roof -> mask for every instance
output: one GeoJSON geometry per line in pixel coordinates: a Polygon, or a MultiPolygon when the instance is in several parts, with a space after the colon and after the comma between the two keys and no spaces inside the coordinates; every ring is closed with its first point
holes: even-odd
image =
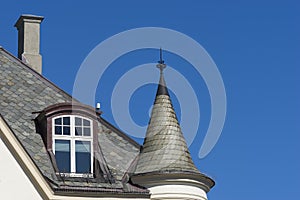
{"type": "Polygon", "coordinates": [[[151,115],[144,142],[135,171],[136,174],[158,171],[187,171],[198,172],[192,160],[186,143],[184,138],[175,112],[166,86],[163,74],[161,68],[160,79],[158,86],[157,92],[151,115]]]}
{"type": "MultiPolygon", "coordinates": [[[[185,140],[183,135],[172,104],[164,78],[163,69],[167,66],[160,62],[157,66],[160,70],[160,78],[157,90],[156,96],[151,115],[144,142],[135,169],[134,176],[138,176],[150,174],[158,174],[167,176],[169,174],[178,174],[185,175],[192,174],[204,180],[205,175],[199,172],[193,162],[185,140]]],[[[209,184],[211,188],[214,184],[213,180],[207,177],[209,184]]]]}
{"type": "Polygon", "coordinates": [[[149,195],[148,190],[127,183],[124,178],[131,163],[139,153],[140,146],[116,128],[103,119],[99,117],[98,122],[99,131],[98,136],[98,142],[107,165],[114,178],[115,182],[111,183],[109,182],[87,181],[84,179],[74,179],[62,180],[57,177],[49,155],[43,142],[41,135],[37,133],[34,121],[40,111],[54,104],[72,102],[72,97],[38,73],[5,50],[0,47],[0,113],[7,123],[25,150],[53,189],[55,191],[74,191],[106,193],[141,194],[149,195]]]}

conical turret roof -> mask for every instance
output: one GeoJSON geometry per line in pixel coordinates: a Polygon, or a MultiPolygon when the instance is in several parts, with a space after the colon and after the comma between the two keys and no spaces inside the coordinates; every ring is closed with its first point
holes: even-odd
{"type": "Polygon", "coordinates": [[[163,70],[166,66],[162,60],[161,60],[157,66],[160,70],[160,78],[156,96],[152,111],[143,146],[140,153],[136,167],[135,174],[139,174],[153,172],[164,172],[168,173],[173,172],[186,172],[199,173],[192,160],[186,142],[184,138],[172,104],[164,78],[163,70]]]}

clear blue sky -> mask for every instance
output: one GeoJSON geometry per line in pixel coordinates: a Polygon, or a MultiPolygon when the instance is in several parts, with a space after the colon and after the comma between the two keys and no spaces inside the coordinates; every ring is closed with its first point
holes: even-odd
{"type": "MultiPolygon", "coordinates": [[[[227,96],[227,115],[225,125],[219,141],[211,153],[203,159],[198,159],[198,151],[210,117],[210,104],[208,92],[201,77],[195,77],[188,63],[169,53],[165,53],[165,60],[188,77],[192,84],[196,84],[197,95],[201,104],[201,125],[198,135],[190,147],[194,161],[200,170],[216,179],[216,185],[209,194],[210,200],[266,200],[299,199],[300,193],[300,93],[299,89],[300,81],[300,26],[299,2],[290,0],[282,1],[210,1],[108,1],[44,1],[36,0],[24,1],[2,1],[0,9],[0,46],[17,55],[17,31],[13,26],[20,14],[26,13],[46,16],[42,24],[41,51],[43,58],[43,73],[50,80],[71,94],[76,73],[84,59],[93,48],[108,37],[129,29],[149,26],[170,28],[186,34],[201,44],[215,61],[223,78],[227,96]]],[[[110,97],[113,86],[123,73],[135,65],[158,61],[158,52],[153,50],[146,50],[131,53],[122,57],[113,64],[102,81],[107,85],[97,91],[97,100],[102,102],[103,117],[114,124],[110,108],[110,97]]],[[[147,124],[149,107],[153,102],[156,87],[150,84],[139,89],[132,97],[130,107],[131,116],[139,124],[147,124]]],[[[177,111],[178,104],[175,96],[173,101],[177,111]]]]}

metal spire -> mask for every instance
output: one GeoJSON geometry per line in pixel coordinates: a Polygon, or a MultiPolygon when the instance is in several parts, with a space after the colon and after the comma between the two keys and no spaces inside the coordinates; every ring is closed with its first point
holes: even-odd
{"type": "Polygon", "coordinates": [[[159,59],[157,66],[156,64],[157,68],[159,68],[161,73],[162,73],[164,68],[166,68],[166,64],[164,64],[164,60],[162,58],[162,48],[160,48],[160,61],[159,59]]]}
{"type": "Polygon", "coordinates": [[[160,70],[160,78],[158,87],[157,92],[156,96],[157,95],[169,95],[168,91],[164,78],[163,74],[163,70],[166,68],[166,64],[164,64],[164,62],[162,58],[162,50],[160,47],[160,60],[159,60],[157,65],[156,65],[160,70]]]}
{"type": "Polygon", "coordinates": [[[162,48],[160,48],[160,61],[158,61],[158,63],[163,64],[164,64],[164,61],[162,59],[162,48]]]}

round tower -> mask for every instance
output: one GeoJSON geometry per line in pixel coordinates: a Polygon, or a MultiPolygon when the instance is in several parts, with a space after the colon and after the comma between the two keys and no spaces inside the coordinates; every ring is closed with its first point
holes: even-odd
{"type": "Polygon", "coordinates": [[[160,50],[160,60],[157,65],[160,70],[160,78],[155,100],[152,111],[143,146],[137,159],[135,168],[131,178],[132,182],[145,187],[149,189],[151,194],[151,199],[187,199],[206,200],[208,191],[214,186],[215,182],[210,178],[199,171],[196,167],[193,162],[174,110],[164,78],[163,71],[166,65],[162,59],[162,50],[160,50]]]}

